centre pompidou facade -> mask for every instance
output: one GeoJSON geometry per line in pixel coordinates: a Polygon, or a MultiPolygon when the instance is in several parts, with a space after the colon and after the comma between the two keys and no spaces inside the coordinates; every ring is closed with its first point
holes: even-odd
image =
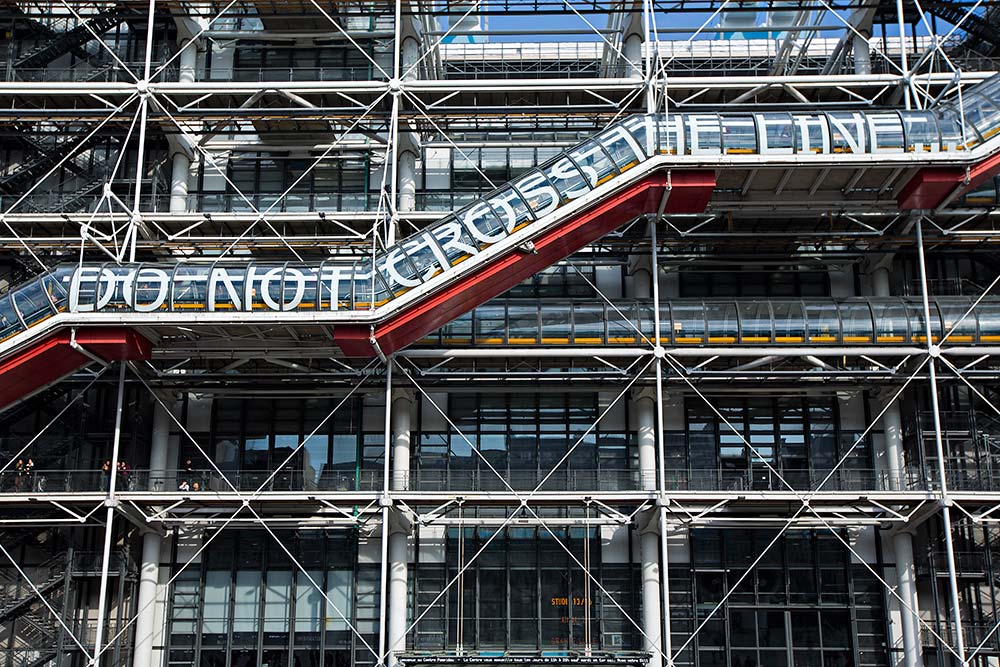
{"type": "Polygon", "coordinates": [[[984,666],[1000,661],[1000,312],[997,207],[1000,202],[1000,20],[994,0],[562,2],[106,1],[5,2],[2,8],[5,75],[0,84],[0,667],[401,667],[517,665],[760,667],[984,666]]]}

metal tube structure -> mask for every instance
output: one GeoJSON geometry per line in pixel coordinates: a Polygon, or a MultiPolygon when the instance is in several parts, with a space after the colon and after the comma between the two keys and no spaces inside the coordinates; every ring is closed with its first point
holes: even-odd
{"type": "Polygon", "coordinates": [[[107,3],[65,0],[8,6],[6,75],[0,85],[0,484],[0,654],[7,665],[271,667],[650,667],[795,664],[995,667],[1000,659],[1000,539],[1000,421],[987,411],[1000,380],[1000,263],[993,249],[1000,198],[1000,44],[995,3],[787,3],[630,0],[612,5],[506,0],[335,2],[107,3]]]}
{"type": "MultiPolygon", "coordinates": [[[[912,534],[904,526],[892,534],[893,553],[895,558],[897,583],[901,603],[900,614],[902,629],[904,661],[905,667],[919,667],[923,662],[919,623],[919,604],[916,587],[916,571],[913,552],[912,534]]],[[[902,423],[899,401],[895,399],[885,410],[882,417],[885,465],[888,475],[890,488],[905,484],[906,469],[904,456],[902,423]]],[[[886,297],[891,294],[889,272],[883,265],[872,270],[871,277],[874,296],[886,297]]]]}
{"type": "Polygon", "coordinates": [[[954,634],[952,638],[957,651],[959,660],[964,664],[966,660],[965,640],[963,628],[955,552],[952,533],[951,504],[948,489],[948,476],[946,466],[936,370],[937,359],[940,355],[940,349],[935,343],[930,317],[928,280],[921,218],[917,217],[915,227],[926,333],[929,377],[929,390],[934,428],[935,452],[936,452],[941,514],[947,561],[949,584],[949,593],[954,634]]]}
{"type": "Polygon", "coordinates": [[[116,497],[119,459],[121,442],[122,420],[127,366],[123,361],[119,366],[114,430],[109,470],[107,474],[107,489],[105,523],[97,611],[97,615],[93,655],[100,655],[102,651],[107,614],[108,584],[110,571],[112,542],[114,534],[114,517],[118,501],[116,497]]]}
{"type": "MultiPolygon", "coordinates": [[[[156,625],[156,603],[159,581],[160,557],[163,539],[161,533],[151,530],[143,536],[138,592],[136,604],[135,640],[132,667],[152,667],[154,646],[158,631],[156,625]]],[[[157,404],[154,409],[154,417],[152,437],[150,443],[150,489],[163,489],[168,482],[167,467],[170,434],[171,418],[166,407],[157,404]]]]}
{"type": "MultiPolygon", "coordinates": [[[[398,664],[397,652],[405,650],[408,606],[408,548],[409,532],[401,525],[396,525],[390,530],[388,552],[389,587],[388,592],[388,649],[387,664],[391,667],[398,664]]],[[[392,402],[392,457],[393,461],[392,488],[396,491],[408,490],[411,436],[411,419],[410,414],[413,398],[409,392],[397,389],[390,398],[392,402]]],[[[393,509],[400,524],[406,523],[399,506],[393,509]]]]}

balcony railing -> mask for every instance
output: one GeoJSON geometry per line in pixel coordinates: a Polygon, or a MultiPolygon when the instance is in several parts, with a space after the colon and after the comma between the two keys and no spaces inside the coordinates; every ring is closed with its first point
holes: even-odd
{"type": "MultiPolygon", "coordinates": [[[[115,488],[119,492],[223,493],[235,489],[240,492],[326,492],[379,491],[384,488],[382,469],[316,472],[298,470],[264,471],[225,471],[223,475],[213,469],[171,471],[151,475],[148,470],[134,470],[116,475],[115,488]]],[[[674,469],[666,471],[666,490],[691,491],[784,491],[789,490],[831,492],[924,490],[936,486],[916,469],[896,474],[868,469],[841,468],[834,471],[815,469],[784,470],[776,473],[762,467],[750,470],[700,469],[674,469]]],[[[391,480],[395,488],[407,488],[413,491],[507,491],[508,485],[516,491],[571,492],[637,491],[657,485],[658,475],[645,480],[639,470],[599,469],[515,470],[499,469],[502,479],[490,469],[419,469],[410,471],[405,479],[395,478],[391,480]]],[[[0,474],[0,493],[25,494],[108,491],[111,477],[99,470],[35,470],[29,475],[9,470],[0,474]]],[[[976,490],[1000,490],[999,475],[981,475],[974,481],[976,490]]],[[[957,471],[951,487],[959,489],[973,485],[965,473],[957,471]]]]}

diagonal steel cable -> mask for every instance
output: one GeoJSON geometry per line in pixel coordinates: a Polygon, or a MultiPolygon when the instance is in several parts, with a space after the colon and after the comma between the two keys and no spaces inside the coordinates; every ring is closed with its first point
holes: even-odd
{"type": "Polygon", "coordinates": [[[632,319],[624,314],[613,301],[601,290],[585,275],[580,270],[572,261],[570,265],[577,273],[598,295],[603,300],[617,313],[619,317],[638,333],[645,342],[649,344],[650,348],[655,348],[657,344],[650,340],[640,328],[634,323],[632,319]]]}
{"type": "Polygon", "coordinates": [[[437,49],[443,41],[449,37],[454,30],[458,29],[462,22],[467,17],[480,6],[482,0],[475,0],[470,6],[468,10],[457,19],[449,27],[432,45],[425,49],[423,54],[413,63],[409,67],[398,79],[406,81],[413,72],[420,64],[425,59],[437,49]]]}
{"type": "Polygon", "coordinates": [[[467,153],[458,146],[422,108],[423,104],[418,98],[405,89],[401,91],[404,96],[409,97],[414,104],[414,108],[424,117],[445,140],[449,144],[463,157],[490,186],[494,189],[498,187],[479,167],[477,163],[470,158],[467,153]]]}
{"type": "Polygon", "coordinates": [[[31,580],[5,547],[0,542],[0,551],[11,563],[31,589],[33,594],[39,599],[49,612],[56,620],[67,635],[79,648],[87,659],[92,663],[92,658],[88,650],[74,633],[68,626],[61,616],[44,597],[35,584],[31,580]]]}
{"type": "Polygon", "coordinates": [[[316,0],[309,0],[319,11],[334,27],[339,32],[372,64],[388,79],[392,78],[388,72],[357,43],[346,30],[317,3],[316,0]]]}
{"type": "Polygon", "coordinates": [[[122,104],[117,107],[91,131],[72,149],[64,156],[33,185],[0,214],[0,219],[18,242],[45,272],[50,268],[43,262],[39,258],[21,235],[14,230],[7,218],[10,213],[24,201],[48,178],[60,168],[67,161],[72,157],[99,131],[130,103],[139,96],[133,92],[122,104]]]}
{"type": "Polygon", "coordinates": [[[259,217],[228,245],[219,256],[225,256],[255,227],[257,223],[263,221],[282,241],[301,262],[301,257],[291,246],[282,234],[276,231],[266,217],[294,188],[304,178],[342,142],[374,109],[388,93],[383,93],[365,109],[337,139],[283,192],[264,211],[260,211],[244,193],[239,189],[199,142],[194,140],[194,135],[184,129],[181,125],[156,98],[154,98],[158,105],[179,130],[187,137],[213,168],[240,197],[259,217]]]}
{"type": "MultiPolygon", "coordinates": [[[[71,12],[71,13],[99,44],[111,57],[117,64],[129,74],[137,84],[139,79],[126,63],[122,61],[115,50],[110,47],[103,39],[101,35],[97,34],[85,19],[65,0],[58,0],[62,5],[71,12]]],[[[153,16],[150,15],[148,20],[152,22],[153,16]]]]}
{"type": "Polygon", "coordinates": [[[620,48],[616,44],[611,41],[581,13],[575,8],[569,0],[563,0],[563,5],[568,8],[587,25],[588,28],[592,31],[609,47],[614,51],[629,65],[633,67],[640,67],[642,63],[637,63],[628,58],[620,48]]]}
{"type": "MultiPolygon", "coordinates": [[[[649,635],[645,631],[593,574],[589,572],[569,549],[559,539],[544,520],[534,510],[528,502],[541,488],[545,480],[540,483],[530,492],[525,497],[514,489],[503,475],[497,471],[485,456],[458,427],[447,414],[413,378],[411,374],[405,373],[409,380],[435,409],[499,479],[513,496],[520,501],[520,506],[532,515],[535,519],[584,571],[588,577],[609,600],[632,624],[643,636],[649,639],[649,635]]],[[[650,364],[646,365],[626,387],[594,423],[595,426],[613,405],[617,403],[629,390],[634,382],[640,378],[650,364]]],[[[572,447],[574,448],[582,442],[582,438],[572,447]]],[[[562,459],[555,467],[561,465],[562,459]]]]}
{"type": "MultiPolygon", "coordinates": [[[[300,262],[304,260],[296,249],[292,247],[284,235],[277,231],[271,223],[232,180],[223,168],[218,165],[213,157],[199,143],[193,140],[192,144],[201,154],[204,159],[251,209],[258,217],[250,227],[255,226],[257,222],[264,222],[278,238],[300,262]]],[[[190,139],[194,137],[169,113],[166,108],[151,92],[150,97],[177,128],[190,139]]]]}
{"type": "MultiPolygon", "coordinates": [[[[206,551],[211,544],[237,517],[244,510],[241,505],[230,517],[223,522],[186,561],[162,586],[168,590],[175,580],[206,551]]],[[[121,638],[138,619],[142,612],[157,604],[157,600],[155,597],[137,610],[133,616],[120,627],[117,633],[109,638],[95,656],[95,660],[114,646],[116,641],[121,638]]]]}
{"type": "Polygon", "coordinates": [[[148,78],[149,82],[153,80],[161,73],[188,48],[195,44],[202,34],[209,30],[214,23],[225,15],[232,6],[236,4],[240,0],[230,0],[230,2],[224,7],[195,34],[189,39],[171,56],[162,63],[157,69],[152,72],[148,78]]]}
{"type": "Polygon", "coordinates": [[[919,617],[918,613],[896,592],[896,588],[886,581],[865,559],[862,555],[857,552],[835,527],[830,524],[815,508],[809,506],[808,511],[815,515],[828,531],[832,534],[844,545],[854,558],[864,566],[898,602],[902,608],[908,612],[934,637],[941,643],[942,647],[949,651],[961,662],[961,655],[926,621],[919,617]]]}
{"type": "MultiPolygon", "coordinates": [[[[836,529],[826,521],[824,517],[808,504],[810,499],[821,490],[823,486],[843,463],[847,461],[849,456],[905,389],[916,377],[919,372],[931,359],[927,356],[872,421],[862,434],[845,453],[840,460],[817,487],[816,491],[808,494],[799,494],[760,454],[743,436],[741,432],[736,430],[704,395],[678,370],[682,378],[719,418],[723,420],[731,430],[778,478],[824,525],[828,529],[843,541],[836,529]]],[[[900,604],[916,618],[955,655],[960,655],[925,622],[921,620],[913,609],[895,591],[891,586],[885,584],[893,595],[899,599],[900,604]]],[[[865,563],[866,567],[878,576],[872,568],[865,563]]],[[[668,362],[673,363],[672,357],[667,355],[668,362]]]]}
{"type": "MultiPolygon", "coordinates": [[[[821,4],[838,20],[845,25],[846,28],[856,36],[860,37],[868,42],[869,38],[859,31],[855,26],[851,24],[849,20],[844,19],[839,13],[828,4],[826,0],[816,0],[821,4]]],[[[901,74],[906,76],[907,74],[893,59],[880,49],[876,47],[870,47],[890,65],[896,69],[901,74]]],[[[901,45],[905,37],[900,34],[901,45]]]]}
{"type": "MultiPolygon", "coordinates": [[[[93,384],[97,382],[108,368],[106,365],[98,373],[86,386],[82,389],[44,426],[5,464],[0,469],[0,475],[4,472],[26,451],[40,438],[49,427],[56,423],[62,416],[71,407],[82,397],[83,397],[93,384]]],[[[3,412],[0,412],[1,417],[3,412]]]]}
{"type": "MultiPolygon", "coordinates": [[[[308,572],[287,548],[282,540],[277,536],[251,504],[254,499],[262,493],[268,482],[266,482],[250,495],[246,495],[240,491],[235,486],[183,424],[178,420],[140,374],[136,372],[135,375],[163,408],[167,409],[167,413],[188,441],[190,441],[230,489],[233,494],[242,501],[241,508],[246,508],[254,517],[255,521],[271,535],[293,563],[347,625],[369,651],[378,659],[378,654],[325,591],[323,587],[319,586],[308,572]]],[[[344,404],[343,400],[334,410],[344,404]]],[[[360,387],[360,382],[355,388],[360,387]]],[[[305,441],[298,446],[303,445],[305,441]]]]}

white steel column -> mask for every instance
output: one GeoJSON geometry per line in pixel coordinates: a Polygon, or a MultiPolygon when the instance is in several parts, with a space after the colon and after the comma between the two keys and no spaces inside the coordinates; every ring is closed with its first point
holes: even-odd
{"type": "MultiPolygon", "coordinates": [[[[407,589],[408,577],[408,539],[410,532],[408,522],[397,507],[392,507],[392,525],[385,527],[389,532],[388,561],[389,574],[388,597],[388,650],[387,664],[391,667],[399,663],[394,652],[405,650],[408,597],[407,589]]],[[[414,400],[413,392],[396,388],[392,393],[391,418],[392,446],[392,490],[402,491],[409,489],[409,471],[411,432],[411,411],[414,400]]]]}
{"type": "MultiPolygon", "coordinates": [[[[662,631],[663,623],[661,606],[663,597],[660,562],[660,533],[659,507],[639,515],[637,522],[637,532],[640,544],[643,641],[643,650],[651,652],[648,667],[659,667],[662,663],[662,631]]],[[[646,491],[657,491],[657,396],[654,388],[645,388],[634,391],[632,398],[639,462],[640,488],[646,491]]],[[[649,299],[653,293],[653,283],[651,257],[639,256],[631,267],[631,296],[638,299],[649,299]]]]}
{"type": "Polygon", "coordinates": [[[182,213],[187,211],[187,201],[189,186],[190,158],[183,150],[177,149],[172,156],[171,187],[169,209],[170,213],[182,213]]]}
{"type": "Polygon", "coordinates": [[[872,71],[869,40],[862,34],[858,34],[853,37],[853,53],[855,74],[870,75],[872,71]]]}
{"type": "MultiPolygon", "coordinates": [[[[181,148],[179,142],[171,142],[172,153],[171,187],[169,209],[170,213],[182,213],[187,211],[187,201],[189,189],[190,168],[191,162],[190,156],[181,148]]],[[[180,52],[178,68],[178,80],[183,83],[190,83],[196,80],[198,53],[196,45],[192,44],[180,52]]]]}
{"type": "MultiPolygon", "coordinates": [[[[153,667],[152,655],[155,635],[156,599],[162,538],[159,532],[148,532],[143,536],[142,557],[138,592],[133,667],[153,667]]],[[[150,483],[150,490],[163,490],[167,469],[167,461],[171,418],[167,410],[157,402],[154,408],[154,416],[149,465],[150,483]]]]}
{"type": "MultiPolygon", "coordinates": [[[[630,12],[624,17],[622,53],[627,60],[623,62],[624,70],[621,75],[630,78],[643,78],[645,74],[643,64],[644,15],[641,6],[634,6],[630,12]]],[[[613,77],[619,73],[612,73],[613,77]]]]}
{"type": "Polygon", "coordinates": [[[966,653],[957,577],[957,571],[952,533],[951,509],[946,468],[936,370],[936,363],[941,351],[934,339],[930,315],[928,283],[921,217],[917,216],[915,225],[921,285],[921,293],[924,316],[925,335],[928,354],[929,389],[933,418],[940,498],[939,500],[948,568],[950,602],[953,628],[951,639],[957,652],[959,661],[962,665],[966,665],[966,653]]]}
{"type": "MultiPolygon", "coordinates": [[[[912,537],[910,532],[900,530],[892,535],[892,542],[895,560],[898,592],[902,601],[900,608],[904,655],[903,664],[907,667],[918,667],[923,664],[918,620],[919,606],[917,592],[912,537]]],[[[884,432],[884,471],[887,475],[887,489],[904,489],[906,472],[902,438],[902,424],[898,399],[886,409],[881,421],[884,432]]],[[[890,297],[889,270],[884,264],[871,271],[871,280],[874,297],[890,297]]]]}
{"type": "MultiPolygon", "coordinates": [[[[662,649],[662,615],[661,608],[662,598],[660,556],[660,531],[659,508],[641,514],[638,529],[640,544],[642,609],[643,631],[643,649],[652,653],[648,667],[659,667],[662,663],[661,653],[662,649]]],[[[656,492],[657,486],[656,455],[657,442],[656,427],[656,414],[657,404],[652,390],[644,389],[634,395],[633,399],[640,471],[640,489],[656,492]]]]}
{"type": "Polygon", "coordinates": [[[392,393],[392,414],[391,421],[392,443],[392,490],[401,491],[409,489],[410,453],[411,437],[411,410],[414,400],[414,395],[412,391],[404,389],[394,389],[392,393]]]}
{"type": "Polygon", "coordinates": [[[413,149],[408,144],[401,152],[398,159],[398,211],[402,213],[415,211],[416,207],[416,155],[413,149]]]}
{"type": "Polygon", "coordinates": [[[115,423],[110,462],[111,466],[108,477],[108,487],[105,501],[106,511],[98,605],[93,655],[98,662],[103,649],[102,644],[105,637],[104,633],[106,620],[109,616],[106,612],[111,551],[114,532],[114,514],[118,502],[116,498],[117,467],[119,459],[126,371],[128,365],[124,362],[119,362],[119,374],[117,388],[115,423]]]}
{"type": "Polygon", "coordinates": [[[637,520],[637,530],[640,539],[642,612],[643,650],[651,653],[647,667],[660,667],[662,663],[662,649],[661,578],[659,556],[660,545],[659,526],[659,509],[654,509],[640,514],[637,520]]]}

